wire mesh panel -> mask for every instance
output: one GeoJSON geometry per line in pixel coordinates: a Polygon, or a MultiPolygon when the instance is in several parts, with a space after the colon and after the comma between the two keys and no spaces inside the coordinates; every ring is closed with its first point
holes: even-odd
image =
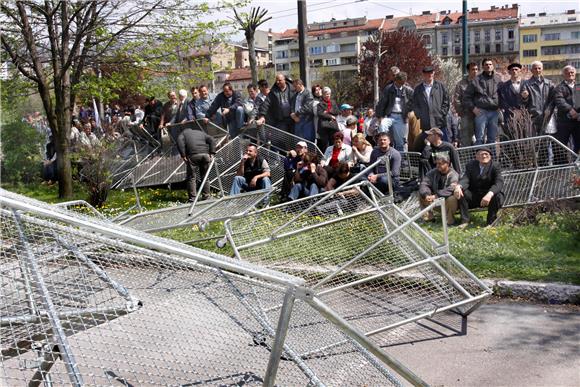
{"type": "Polygon", "coordinates": [[[415,152],[401,152],[401,158],[400,179],[403,181],[408,181],[418,179],[420,176],[420,167],[421,153],[415,152]]]}
{"type": "Polygon", "coordinates": [[[296,144],[300,141],[306,142],[308,151],[316,154],[321,158],[323,154],[316,144],[288,132],[266,124],[259,127],[252,125],[243,129],[242,135],[249,137],[258,145],[270,149],[275,152],[283,154],[295,148],[296,144]]]}
{"type": "Polygon", "coordinates": [[[378,335],[403,324],[449,309],[467,310],[490,295],[491,291],[449,255],[446,234],[439,241],[414,222],[425,212],[440,205],[440,201],[411,218],[395,205],[374,206],[348,214],[344,213],[337,216],[319,221],[298,219],[276,221],[274,216],[262,217],[260,212],[226,221],[226,232],[238,257],[244,260],[301,277],[314,291],[317,297],[335,310],[343,317],[369,336],[378,335]],[[459,271],[467,284],[462,285],[439,264],[439,260],[447,260],[454,270],[459,271]]]}
{"type": "MultiPolygon", "coordinates": [[[[0,339],[1,349],[0,384],[5,385],[188,385],[368,385],[400,385],[397,375],[386,366],[387,355],[377,347],[363,340],[346,324],[325,318],[320,303],[310,300],[311,294],[299,279],[283,274],[92,218],[0,190],[0,301],[0,339]],[[341,343],[339,349],[328,350],[317,356],[302,355],[327,345],[329,337],[341,343]],[[280,312],[266,307],[282,305],[280,312]],[[316,325],[302,326],[306,321],[316,325]]],[[[409,371],[398,365],[397,370],[409,378],[409,371]]]]}

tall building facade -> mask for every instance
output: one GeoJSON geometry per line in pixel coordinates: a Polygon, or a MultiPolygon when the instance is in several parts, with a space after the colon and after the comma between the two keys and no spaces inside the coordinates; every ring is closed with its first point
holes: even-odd
{"type": "Polygon", "coordinates": [[[561,14],[548,14],[544,13],[534,14],[529,14],[521,18],[520,25],[520,59],[522,64],[529,67],[533,61],[542,61],[545,75],[555,80],[560,79],[562,68],[567,65],[572,65],[580,70],[580,12],[570,10],[561,14]]]}

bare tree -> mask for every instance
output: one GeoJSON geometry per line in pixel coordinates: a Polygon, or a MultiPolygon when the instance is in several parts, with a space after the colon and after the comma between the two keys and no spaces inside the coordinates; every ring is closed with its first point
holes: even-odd
{"type": "Polygon", "coordinates": [[[239,30],[244,31],[249,51],[249,59],[253,83],[257,85],[258,79],[258,75],[256,59],[255,44],[255,33],[258,27],[272,18],[273,17],[266,17],[268,10],[253,7],[249,13],[244,13],[240,14],[233,8],[235,17],[233,19],[235,23],[239,26],[239,30]]]}

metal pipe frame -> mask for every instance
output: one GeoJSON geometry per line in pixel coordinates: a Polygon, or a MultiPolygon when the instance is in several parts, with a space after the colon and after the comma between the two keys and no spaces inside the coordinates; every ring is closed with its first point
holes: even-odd
{"type": "MultiPolygon", "coordinates": [[[[111,188],[113,189],[117,189],[122,183],[124,183],[127,178],[132,175],[137,168],[146,161],[148,160],[162,148],[159,146],[157,146],[149,153],[139,161],[136,164],[136,165],[129,169],[124,176],[119,179],[116,183],[112,184],[111,188]]],[[[133,183],[135,183],[134,180],[133,183]]]]}
{"type": "Polygon", "coordinates": [[[343,318],[339,315],[331,308],[317,298],[312,298],[305,301],[323,316],[335,325],[349,337],[354,340],[373,355],[379,359],[400,375],[414,386],[427,386],[429,385],[400,362],[387,354],[379,347],[368,339],[365,335],[356,328],[352,326],[343,318]]]}
{"type": "MultiPolygon", "coordinates": [[[[59,319],[80,318],[87,318],[94,319],[94,314],[107,315],[114,315],[118,317],[125,315],[139,308],[139,305],[135,304],[135,306],[128,305],[128,307],[120,308],[101,308],[97,307],[93,308],[87,308],[55,312],[59,319]]],[[[8,326],[22,324],[37,323],[41,322],[43,318],[50,318],[49,312],[44,311],[39,311],[35,314],[15,316],[0,316],[0,326],[8,326]]]]}
{"type": "Polygon", "coordinates": [[[26,252],[24,259],[27,266],[35,280],[35,286],[42,300],[50,321],[53,333],[58,344],[60,353],[68,373],[70,380],[73,385],[81,387],[84,383],[76,361],[64,330],[43,277],[37,265],[35,257],[31,251],[29,243],[24,233],[21,223],[20,217],[16,210],[12,209],[16,225],[21,241],[23,247],[26,252]]]}
{"type": "Polygon", "coordinates": [[[147,234],[123,229],[112,224],[100,224],[53,211],[24,202],[0,195],[0,204],[5,206],[39,215],[51,219],[64,222],[85,229],[100,233],[114,239],[136,244],[136,245],[179,256],[180,257],[169,257],[173,261],[186,265],[191,264],[190,259],[203,264],[263,279],[272,282],[300,286],[304,284],[304,279],[287,275],[282,276],[273,271],[265,272],[263,268],[237,264],[226,257],[217,258],[215,253],[216,258],[202,254],[202,249],[195,253],[188,245],[168,244],[163,239],[147,234]]]}
{"type": "Polygon", "coordinates": [[[69,201],[57,203],[56,202],[55,206],[60,207],[67,209],[71,206],[82,206],[86,207],[96,216],[101,219],[106,220],[107,218],[102,214],[94,207],[91,204],[84,200],[71,200],[73,201],[69,201]]]}
{"type": "Polygon", "coordinates": [[[28,383],[28,387],[37,387],[44,383],[46,387],[52,387],[52,383],[49,372],[52,367],[55,363],[61,356],[58,345],[55,345],[47,351],[45,347],[41,349],[39,355],[42,354],[42,360],[39,365],[37,371],[33,375],[28,383]]]}

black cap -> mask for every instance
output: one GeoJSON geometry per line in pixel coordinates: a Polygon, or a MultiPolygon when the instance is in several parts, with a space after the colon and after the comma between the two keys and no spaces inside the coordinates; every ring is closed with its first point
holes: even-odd
{"type": "Polygon", "coordinates": [[[433,66],[425,66],[424,68],[423,66],[422,72],[425,73],[429,73],[434,72],[434,70],[433,66]]]}
{"type": "Polygon", "coordinates": [[[519,63],[513,62],[515,63],[511,63],[507,68],[509,70],[511,70],[513,68],[517,68],[522,69],[522,65],[519,63]]]}
{"type": "Polygon", "coordinates": [[[484,151],[490,154],[491,155],[492,153],[490,148],[486,146],[484,146],[479,148],[478,148],[476,152],[477,153],[481,151],[484,151]]]}

